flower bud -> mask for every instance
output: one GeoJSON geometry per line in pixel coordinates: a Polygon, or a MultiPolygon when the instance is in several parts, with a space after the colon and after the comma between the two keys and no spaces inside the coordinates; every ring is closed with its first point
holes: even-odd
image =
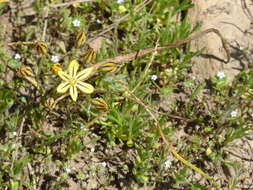
{"type": "Polygon", "coordinates": [[[89,64],[94,61],[96,57],[96,53],[93,48],[89,47],[87,51],[84,56],[84,64],[89,64]]]}
{"type": "Polygon", "coordinates": [[[78,48],[85,43],[86,39],[86,33],[84,31],[80,31],[80,33],[79,31],[76,37],[76,41],[75,44],[76,42],[75,46],[78,48]]]}
{"type": "Polygon", "coordinates": [[[104,111],[108,111],[108,106],[106,102],[101,98],[97,98],[95,99],[94,100],[93,98],[92,103],[96,109],[104,111]]]}
{"type": "Polygon", "coordinates": [[[119,66],[115,63],[106,63],[102,65],[98,68],[100,71],[107,72],[111,72],[111,73],[116,71],[118,67],[119,66]]]}
{"type": "Polygon", "coordinates": [[[61,65],[58,63],[57,63],[53,64],[53,66],[51,67],[51,71],[52,71],[54,75],[58,75],[58,72],[61,71],[62,71],[61,65]]]}
{"type": "Polygon", "coordinates": [[[44,42],[37,42],[36,45],[37,52],[42,55],[46,55],[47,51],[47,44],[44,42]]]}

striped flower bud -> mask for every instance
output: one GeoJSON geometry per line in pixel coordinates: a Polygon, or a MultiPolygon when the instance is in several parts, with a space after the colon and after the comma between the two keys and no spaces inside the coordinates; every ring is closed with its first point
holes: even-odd
{"type": "Polygon", "coordinates": [[[81,31],[77,33],[76,39],[75,46],[78,48],[85,43],[86,39],[86,33],[83,31],[81,31]]]}
{"type": "Polygon", "coordinates": [[[92,102],[93,105],[96,109],[104,111],[108,111],[108,106],[106,102],[101,98],[95,98],[97,99],[93,99],[92,102]]]}
{"type": "Polygon", "coordinates": [[[58,63],[57,63],[53,64],[53,66],[51,67],[51,71],[52,71],[54,75],[58,75],[58,72],[61,71],[62,71],[61,65],[58,63]]]}
{"type": "Polygon", "coordinates": [[[84,56],[84,64],[89,64],[95,60],[96,58],[96,53],[93,48],[89,47],[87,51],[84,56]]]}
{"type": "Polygon", "coordinates": [[[97,68],[101,71],[106,72],[111,72],[111,73],[116,71],[118,67],[119,66],[115,63],[106,63],[104,64],[98,67],[100,68],[97,68]]]}
{"type": "Polygon", "coordinates": [[[42,55],[46,55],[47,51],[47,44],[44,42],[37,42],[36,45],[37,52],[42,55]]]}

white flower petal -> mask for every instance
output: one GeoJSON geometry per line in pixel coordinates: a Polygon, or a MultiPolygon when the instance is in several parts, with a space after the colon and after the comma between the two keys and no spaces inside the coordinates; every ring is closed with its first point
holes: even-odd
{"type": "Polygon", "coordinates": [[[225,77],[226,76],[224,72],[218,72],[217,75],[218,78],[221,79],[225,77]]]}
{"type": "Polygon", "coordinates": [[[70,89],[70,95],[74,102],[75,100],[76,102],[78,95],[78,94],[76,86],[71,86],[70,89]]]}
{"type": "Polygon", "coordinates": [[[76,60],[72,60],[69,65],[68,68],[69,75],[72,77],[75,77],[77,73],[78,67],[79,69],[79,65],[78,62],[76,60]]]}
{"type": "Polygon", "coordinates": [[[77,81],[77,85],[76,85],[78,89],[80,89],[83,93],[90,94],[94,91],[94,87],[91,85],[87,83],[79,81],[77,81]]]}
{"type": "Polygon", "coordinates": [[[16,55],[15,53],[14,59],[18,60],[21,59],[21,55],[17,53],[16,55]]]}
{"type": "Polygon", "coordinates": [[[94,68],[90,67],[88,68],[87,68],[79,72],[76,77],[78,81],[82,81],[87,79],[91,74],[93,70],[93,69],[94,68]]]}
{"type": "Polygon", "coordinates": [[[58,56],[54,56],[54,54],[51,58],[51,61],[55,63],[59,62],[59,60],[58,56]]]}
{"type": "Polygon", "coordinates": [[[59,86],[58,84],[57,91],[59,93],[64,93],[68,90],[70,86],[68,82],[65,82],[61,83],[59,86]]]}
{"type": "Polygon", "coordinates": [[[157,81],[157,75],[152,75],[151,78],[151,80],[155,81],[156,79],[157,81]]]}
{"type": "Polygon", "coordinates": [[[61,79],[65,81],[69,81],[70,79],[70,77],[66,72],[62,71],[58,71],[58,75],[61,79]]]}
{"type": "Polygon", "coordinates": [[[170,168],[172,164],[170,160],[168,160],[164,163],[164,167],[167,169],[170,168]]]}
{"type": "Polygon", "coordinates": [[[237,111],[236,109],[235,111],[233,111],[230,113],[231,117],[237,117],[238,112],[237,111]]]}
{"type": "Polygon", "coordinates": [[[79,27],[81,23],[80,20],[76,19],[72,21],[72,22],[75,27],[79,27]]]}

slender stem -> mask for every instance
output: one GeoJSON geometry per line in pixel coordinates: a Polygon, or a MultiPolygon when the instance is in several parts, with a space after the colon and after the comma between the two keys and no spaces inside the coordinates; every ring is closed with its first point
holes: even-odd
{"type": "Polygon", "coordinates": [[[185,159],[179,154],[177,152],[174,148],[173,146],[166,138],[158,121],[153,113],[152,113],[150,108],[146,105],[137,97],[126,87],[125,87],[128,92],[131,95],[127,97],[131,99],[134,101],[144,107],[145,109],[149,114],[155,122],[155,125],[158,130],[161,137],[164,142],[167,146],[170,152],[179,160],[184,164],[192,169],[201,175],[206,179],[214,186],[218,189],[220,189],[220,188],[219,184],[214,181],[210,176],[200,169],[195,166],[185,159]]]}
{"type": "MultiPolygon", "coordinates": [[[[154,51],[151,58],[149,62],[146,66],[140,80],[139,81],[132,91],[133,94],[134,92],[141,84],[145,78],[152,63],[154,59],[155,55],[155,54],[158,52],[154,51]]],[[[158,46],[158,39],[156,43],[155,50],[156,50],[158,46]]]]}

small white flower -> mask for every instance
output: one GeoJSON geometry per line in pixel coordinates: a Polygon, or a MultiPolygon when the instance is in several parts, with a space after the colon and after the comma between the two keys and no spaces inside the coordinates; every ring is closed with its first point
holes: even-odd
{"type": "Polygon", "coordinates": [[[218,72],[216,76],[220,79],[224,78],[226,76],[224,72],[218,72]]]}
{"type": "Polygon", "coordinates": [[[96,20],[97,23],[101,23],[102,21],[99,19],[96,20]]]}
{"type": "Polygon", "coordinates": [[[106,165],[106,162],[102,162],[101,165],[104,167],[106,167],[107,163],[106,165]]]}
{"type": "Polygon", "coordinates": [[[81,23],[80,20],[76,19],[72,21],[72,23],[75,27],[79,27],[81,23]]]}
{"type": "Polygon", "coordinates": [[[124,0],[117,0],[117,4],[118,2],[119,4],[124,2],[124,0]]]}
{"type": "Polygon", "coordinates": [[[196,80],[196,77],[194,76],[192,76],[192,80],[196,80]]]}
{"type": "Polygon", "coordinates": [[[95,150],[95,148],[93,147],[89,150],[92,152],[96,151],[95,150]]]}
{"type": "Polygon", "coordinates": [[[170,160],[167,160],[164,164],[165,169],[166,169],[170,168],[172,164],[170,160]]]}
{"type": "Polygon", "coordinates": [[[59,62],[59,57],[58,56],[54,56],[54,54],[51,58],[51,61],[55,63],[59,62]]]}
{"type": "Polygon", "coordinates": [[[85,128],[84,124],[81,123],[80,125],[80,129],[84,129],[85,128]]]}
{"type": "Polygon", "coordinates": [[[195,128],[197,130],[199,130],[201,127],[202,126],[196,125],[195,128]]]}
{"type": "Polygon", "coordinates": [[[12,136],[17,136],[17,132],[14,131],[12,134],[14,135],[12,136]]]}
{"type": "Polygon", "coordinates": [[[253,112],[251,115],[252,119],[253,117],[253,112]]]}
{"type": "Polygon", "coordinates": [[[156,81],[158,77],[157,76],[157,75],[152,75],[151,78],[151,80],[155,81],[155,79],[156,81]]]}
{"type": "Polygon", "coordinates": [[[21,55],[17,53],[16,55],[15,53],[14,59],[18,60],[21,59],[21,55]]]}
{"type": "Polygon", "coordinates": [[[65,168],[66,173],[70,173],[71,171],[71,169],[69,168],[65,168]]]}
{"type": "Polygon", "coordinates": [[[232,117],[237,117],[238,112],[236,111],[238,110],[235,110],[231,112],[230,115],[232,117]]]}

